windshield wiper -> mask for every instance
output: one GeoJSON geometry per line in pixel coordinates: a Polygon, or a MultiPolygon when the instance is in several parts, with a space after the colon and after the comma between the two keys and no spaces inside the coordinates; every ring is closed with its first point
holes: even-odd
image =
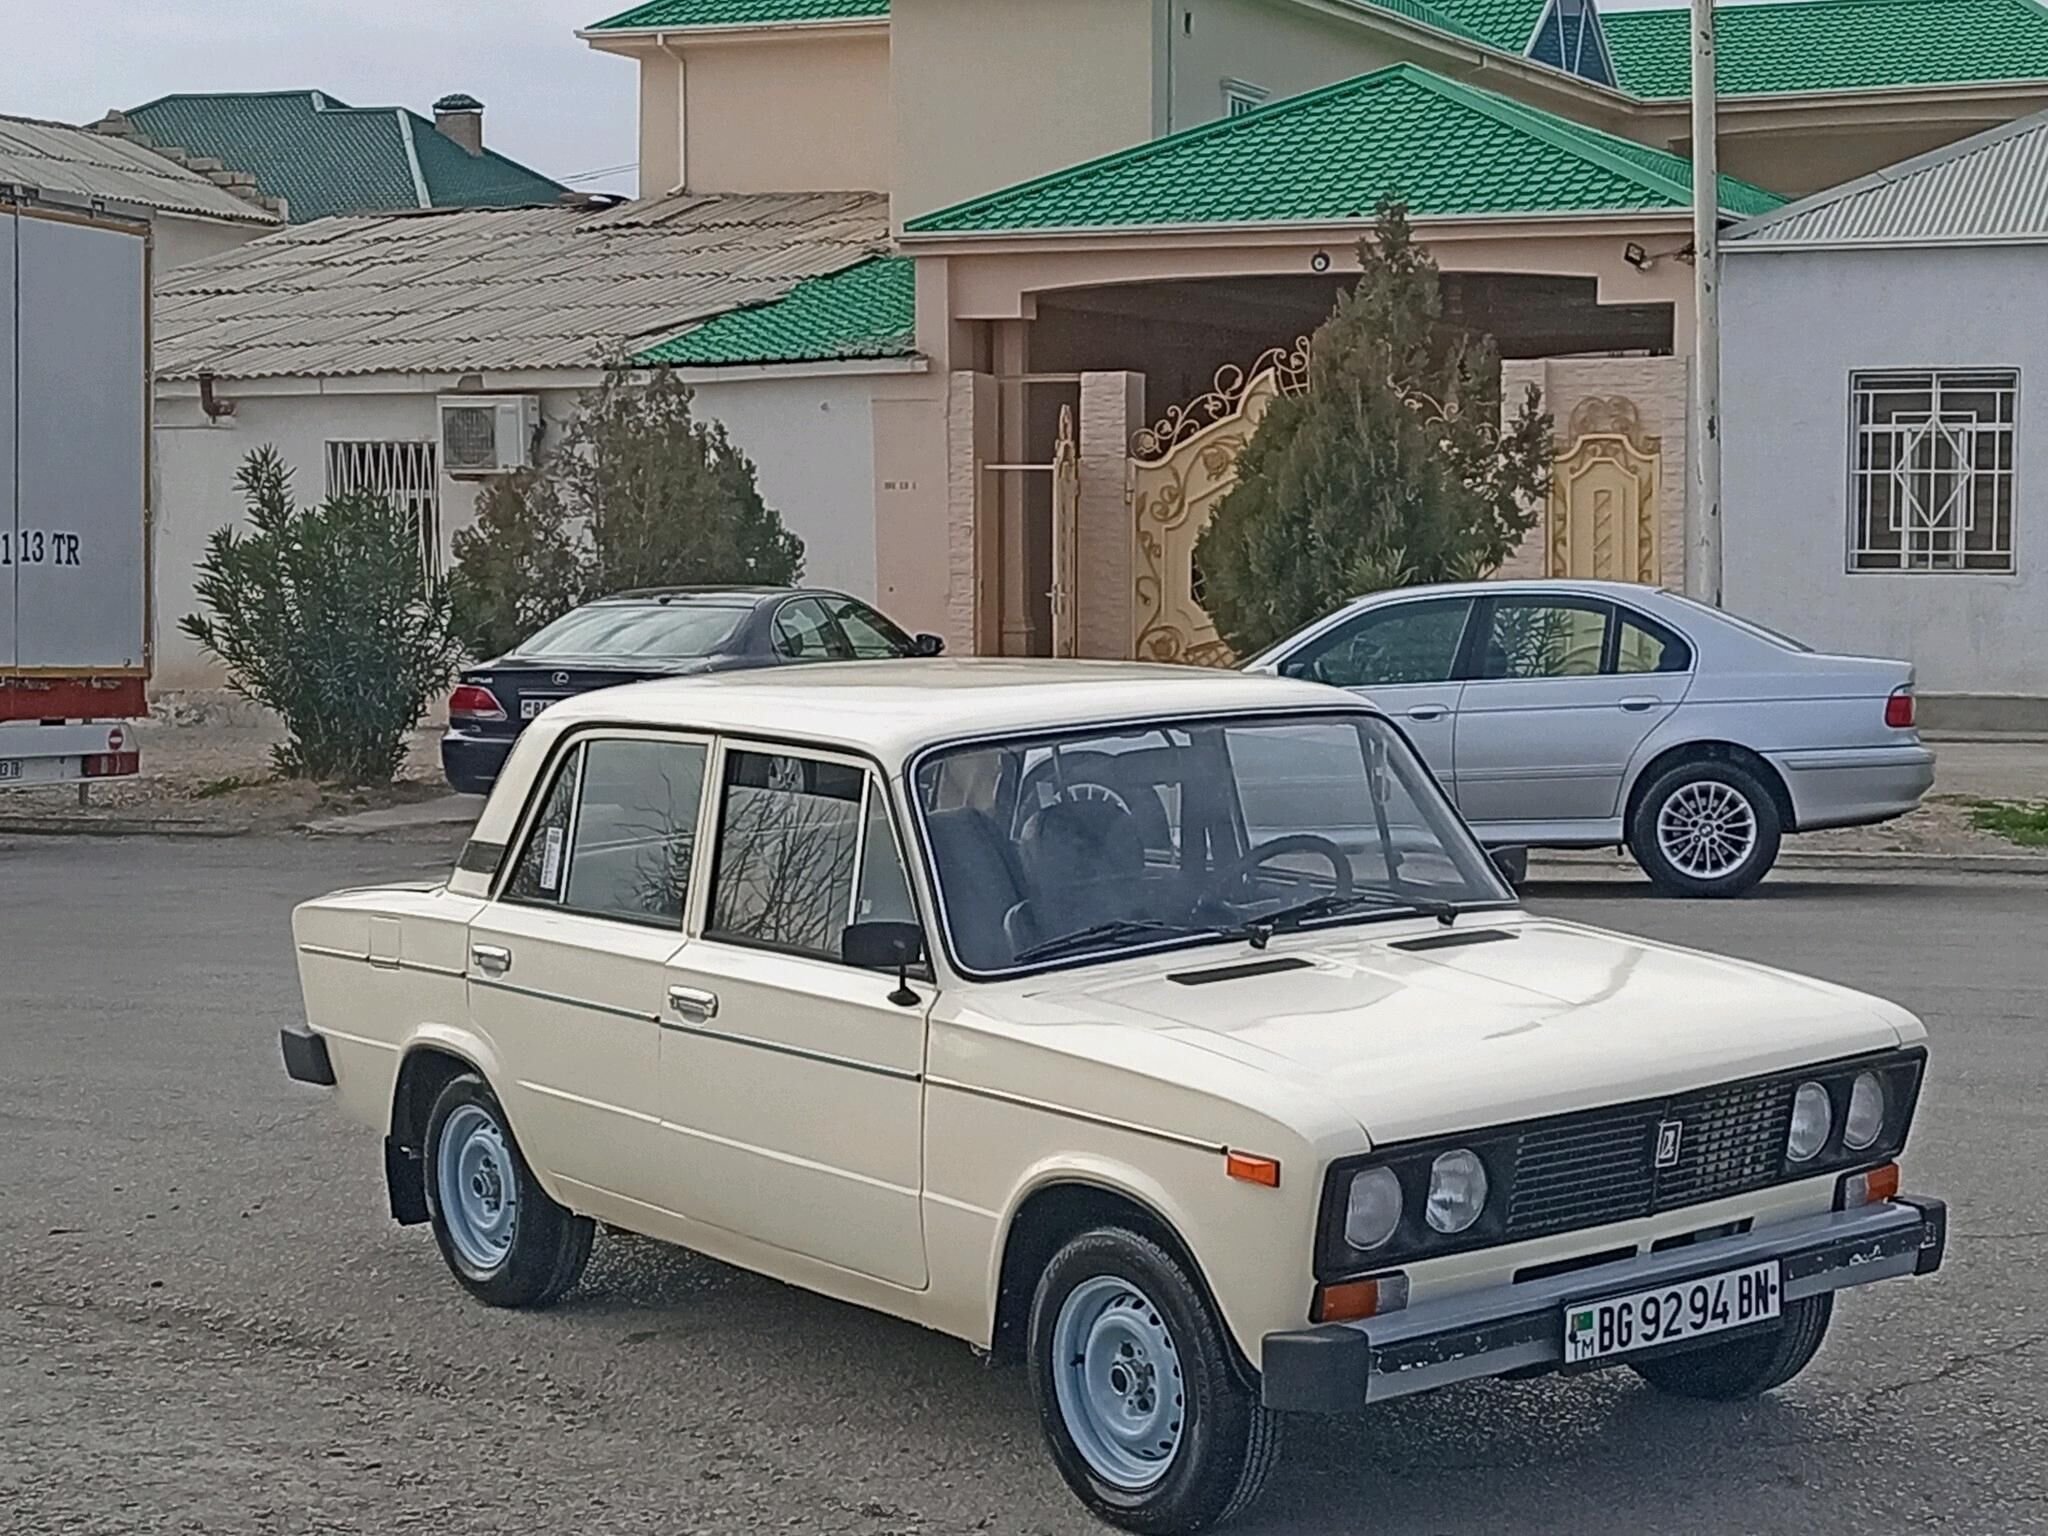
{"type": "Polygon", "coordinates": [[[1354,892],[1346,895],[1327,894],[1301,902],[1245,924],[1242,931],[1254,948],[1264,949],[1274,934],[1293,931],[1314,920],[1362,910],[1374,911],[1387,915],[1419,914],[1433,916],[1442,925],[1448,927],[1455,923],[1459,908],[1453,903],[1425,898],[1405,898],[1381,892],[1354,892]]]}
{"type": "Polygon", "coordinates": [[[1222,933],[1230,930],[1212,926],[1199,926],[1160,920],[1116,919],[1099,923],[1048,939],[1029,947],[1013,956],[1013,963],[1023,964],[1068,954],[1117,939],[1153,936],[1185,936],[1222,933]]]}

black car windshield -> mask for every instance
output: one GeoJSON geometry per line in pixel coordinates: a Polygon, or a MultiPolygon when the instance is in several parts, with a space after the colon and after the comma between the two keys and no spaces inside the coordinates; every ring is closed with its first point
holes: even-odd
{"type": "Polygon", "coordinates": [[[1513,899],[1488,859],[1450,809],[1428,771],[1394,729],[1377,715],[1346,713],[1190,719],[969,744],[932,753],[919,761],[912,779],[955,962],[981,976],[1178,943],[1220,942],[1271,931],[1263,926],[1363,922],[1513,899]]]}
{"type": "Polygon", "coordinates": [[[576,610],[551,623],[516,648],[515,658],[636,658],[680,660],[715,654],[730,639],[750,609],[742,606],[699,603],[599,603],[576,610]]]}

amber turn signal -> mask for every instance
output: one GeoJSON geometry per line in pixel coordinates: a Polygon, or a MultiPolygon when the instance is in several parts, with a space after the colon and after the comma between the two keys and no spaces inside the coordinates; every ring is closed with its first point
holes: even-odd
{"type": "Polygon", "coordinates": [[[1845,1175],[1838,1188],[1837,1209],[1847,1210],[1891,1200],[1897,1196],[1901,1187],[1901,1170],[1895,1162],[1861,1173],[1845,1175]]]}
{"type": "Polygon", "coordinates": [[[1235,1151],[1226,1151],[1226,1172],[1230,1178],[1270,1188],[1278,1188],[1280,1183],[1280,1165],[1278,1160],[1235,1151]]]}
{"type": "Polygon", "coordinates": [[[1367,1279],[1318,1287],[1311,1310],[1311,1320],[1319,1324],[1360,1320],[1405,1308],[1410,1290],[1406,1274],[1390,1274],[1367,1279]]]}

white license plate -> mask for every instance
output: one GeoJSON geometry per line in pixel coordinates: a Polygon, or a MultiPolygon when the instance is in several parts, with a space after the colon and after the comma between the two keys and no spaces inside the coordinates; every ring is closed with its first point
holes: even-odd
{"type": "Polygon", "coordinates": [[[528,696],[522,698],[520,705],[520,716],[522,720],[531,720],[539,716],[547,707],[560,700],[561,696],[536,697],[528,696]]]}
{"type": "Polygon", "coordinates": [[[1780,1317],[1782,1306],[1782,1284],[1779,1261],[1772,1261],[1609,1299],[1567,1304],[1563,1314],[1564,1360],[1568,1365],[1668,1345],[1780,1317]]]}
{"type": "Polygon", "coordinates": [[[25,761],[20,759],[0,759],[0,782],[19,780],[24,777],[25,761]]]}

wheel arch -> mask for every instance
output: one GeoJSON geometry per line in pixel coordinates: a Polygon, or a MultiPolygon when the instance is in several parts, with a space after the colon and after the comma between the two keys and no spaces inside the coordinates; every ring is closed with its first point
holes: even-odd
{"type": "Polygon", "coordinates": [[[1625,834],[1631,831],[1645,794],[1657,778],[1674,766],[1693,761],[1719,761],[1738,765],[1755,775],[1771,795],[1784,833],[1798,831],[1796,811],[1787,783],[1774,765],[1753,749],[1723,739],[1703,738],[1663,746],[1634,771],[1624,797],[1622,823],[1625,834]]]}
{"type": "Polygon", "coordinates": [[[477,1041],[447,1030],[422,1029],[404,1046],[393,1090],[384,1146],[386,1184],[392,1217],[402,1225],[416,1225],[428,1220],[422,1146],[433,1103],[451,1079],[472,1072],[492,1086],[495,1057],[477,1041]]]}
{"type": "Polygon", "coordinates": [[[1257,1390],[1258,1374],[1244,1353],[1200,1261],[1157,1197],[1101,1168],[1046,1170],[1021,1190],[1003,1224],[991,1294],[990,1355],[998,1361],[1015,1362],[1023,1357],[1030,1307],[1039,1276],[1060,1246],[1079,1233],[1103,1226],[1121,1226],[1156,1241],[1187,1269],[1230,1344],[1233,1367],[1247,1388],[1257,1390]]]}

